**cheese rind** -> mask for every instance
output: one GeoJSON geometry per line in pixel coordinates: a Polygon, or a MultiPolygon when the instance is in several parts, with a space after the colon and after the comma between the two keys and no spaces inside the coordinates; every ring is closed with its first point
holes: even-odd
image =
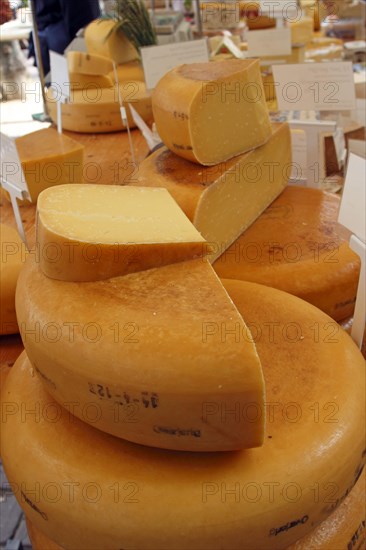
{"type": "MultiPolygon", "coordinates": [[[[139,548],[146,550],[199,550],[281,550],[305,535],[328,517],[354,484],[364,461],[364,361],[357,347],[344,331],[334,332],[330,342],[328,323],[337,326],[330,318],[309,304],[283,292],[249,283],[230,281],[225,283],[231,297],[251,328],[263,366],[266,383],[266,406],[267,430],[263,447],[232,453],[180,453],[148,448],[106,435],[71,415],[78,411],[84,420],[97,418],[102,398],[83,408],[73,393],[73,383],[69,380],[63,408],[58,406],[35,374],[40,366],[36,361],[32,368],[24,354],[13,367],[5,386],[8,403],[23,404],[23,408],[5,409],[1,431],[4,467],[8,479],[23,489],[30,502],[23,500],[19,490],[16,495],[30,520],[48,536],[67,550],[113,550],[139,548]],[[32,507],[36,482],[39,488],[37,510],[32,507]],[[314,324],[318,324],[321,332],[318,342],[314,337],[314,324]]],[[[59,349],[55,343],[49,358],[57,372],[61,372],[59,349]]],[[[89,356],[86,368],[94,370],[98,343],[89,356]]],[[[67,293],[52,295],[51,304],[66,298],[68,307],[70,301],[67,293]]],[[[117,366],[116,356],[105,356],[104,367],[117,366]]],[[[185,338],[182,346],[169,349],[174,359],[186,345],[185,338]]],[[[255,407],[240,411],[254,419],[255,407]]],[[[48,302],[49,293],[46,287],[39,301],[48,302]]],[[[175,370],[175,389],[187,378],[179,378],[175,370]]],[[[44,321],[36,307],[34,311],[40,322],[44,321]]],[[[134,312],[141,307],[136,295],[134,312]]],[[[227,408],[227,419],[234,416],[227,408]]],[[[28,295],[34,295],[34,283],[28,295]]]]}
{"type": "Polygon", "coordinates": [[[93,283],[78,283],[58,281],[46,277],[32,259],[24,267],[17,289],[17,314],[23,342],[39,376],[60,404],[73,399],[84,407],[93,402],[102,413],[93,425],[104,431],[131,441],[157,447],[193,451],[224,451],[257,446],[263,443],[264,418],[251,419],[232,416],[222,421],[220,415],[212,416],[209,412],[220,401],[230,410],[236,402],[256,404],[259,408],[263,406],[264,388],[260,363],[250,333],[208,262],[203,259],[193,260],[93,283]],[[218,331],[211,338],[211,332],[226,324],[248,335],[245,342],[237,342],[231,336],[223,341],[218,331]],[[37,326],[42,333],[37,336],[37,326]],[[120,421],[115,420],[120,413],[120,421]]]}
{"type": "Polygon", "coordinates": [[[171,70],[159,81],[152,95],[153,112],[157,130],[165,145],[177,155],[188,160],[204,165],[215,165],[264,144],[271,137],[271,126],[265,101],[265,97],[258,60],[227,60],[223,62],[182,65],[171,70]]]}
{"type": "Polygon", "coordinates": [[[75,51],[68,51],[67,56],[68,68],[70,73],[74,73],[86,75],[108,75],[113,69],[113,62],[109,58],[99,55],[75,51]]]}
{"type": "Polygon", "coordinates": [[[32,202],[36,202],[39,195],[42,191],[50,187],[62,184],[83,183],[84,153],[84,146],[78,142],[62,134],[59,134],[55,128],[47,128],[19,137],[15,141],[32,202]]]}
{"type": "Polygon", "coordinates": [[[113,19],[98,19],[93,21],[86,27],[84,35],[88,53],[103,56],[113,61],[117,64],[125,63],[138,58],[138,53],[134,47],[119,28],[119,31],[114,30],[117,22],[113,19]]]}
{"type": "Polygon", "coordinates": [[[337,196],[314,189],[289,186],[255,222],[226,251],[212,266],[221,278],[236,279],[255,282],[289,292],[315,305],[336,320],[341,320],[353,314],[360,267],[359,257],[348,247],[349,236],[337,222],[340,199],[337,196]]]}
{"type": "Polygon", "coordinates": [[[0,258],[0,335],[10,334],[14,334],[19,332],[15,309],[15,295],[17,280],[23,264],[22,260],[24,249],[25,246],[16,230],[9,226],[1,223],[0,226],[0,243],[1,247],[0,258]]]}
{"type": "Polygon", "coordinates": [[[137,188],[122,186],[84,184],[71,186],[66,185],[44,191],[39,197],[37,205],[37,242],[40,248],[40,265],[43,272],[50,278],[66,281],[96,281],[204,256],[209,250],[208,245],[165,189],[137,188]]]}
{"type": "Polygon", "coordinates": [[[220,255],[259,215],[281,192],[287,184],[291,165],[291,145],[288,124],[278,124],[273,126],[272,136],[266,144],[250,152],[213,167],[198,166],[178,157],[165,148],[159,149],[140,164],[137,182],[130,184],[155,187],[165,187],[170,193],[203,236],[214,248],[210,256],[212,261],[220,255]]]}

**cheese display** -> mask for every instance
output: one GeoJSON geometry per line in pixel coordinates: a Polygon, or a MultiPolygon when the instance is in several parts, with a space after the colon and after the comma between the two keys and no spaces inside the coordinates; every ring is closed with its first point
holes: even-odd
{"type": "Polygon", "coordinates": [[[315,305],[337,320],[350,316],[353,312],[358,282],[360,266],[360,259],[348,246],[349,236],[337,222],[337,218],[340,201],[337,196],[314,189],[289,186],[258,219],[213,265],[219,276],[225,278],[246,280],[263,284],[289,292],[315,305]]]}
{"type": "MultiPolygon", "coordinates": [[[[253,420],[265,413],[267,423],[264,447],[232,453],[180,453],[136,445],[96,430],[103,403],[108,397],[107,385],[96,387],[84,406],[74,393],[74,381],[68,378],[67,390],[60,406],[50,396],[58,382],[52,375],[62,376],[63,367],[77,356],[77,369],[83,364],[81,357],[83,345],[80,341],[71,360],[68,350],[55,344],[48,363],[55,369],[50,377],[33,356],[33,367],[24,353],[12,368],[4,389],[9,404],[20,403],[19,407],[6,408],[1,429],[3,462],[7,477],[13,482],[16,495],[28,518],[52,540],[69,550],[118,550],[122,548],[185,550],[190,547],[205,550],[242,550],[244,540],[249,548],[276,550],[285,548],[307,534],[336,509],[357,480],[364,461],[364,415],[365,375],[363,358],[350,337],[322,312],[295,297],[268,287],[237,281],[226,281],[225,288],[251,329],[263,367],[266,389],[265,410],[238,400],[239,408],[221,408],[222,400],[211,402],[210,421],[223,414],[223,423],[236,415],[253,420]],[[314,338],[314,323],[321,329],[320,339],[314,338]],[[335,330],[330,341],[327,326],[333,323],[335,330]],[[74,418],[78,413],[84,422],[74,418]]],[[[69,320],[80,322],[79,312],[91,301],[81,294],[52,291],[52,300],[45,281],[42,290],[37,290],[37,276],[33,272],[29,296],[39,296],[32,313],[43,327],[46,319],[39,313],[45,302],[51,303],[50,317],[58,324],[57,303],[62,303],[62,309],[69,312],[69,320]]],[[[186,337],[179,348],[169,339],[164,360],[159,363],[159,371],[189,347],[186,337]]],[[[118,363],[116,344],[112,355],[106,354],[101,372],[118,363]]],[[[84,368],[91,374],[96,366],[99,341],[84,368]]],[[[148,308],[140,308],[139,295],[134,295],[134,311],[150,317],[148,308]]],[[[194,300],[187,308],[192,318],[205,301],[194,300]]],[[[183,381],[174,368],[176,398],[183,381]]],[[[224,333],[219,323],[210,345],[224,333]]],[[[211,379],[204,371],[199,389],[211,379]]],[[[98,303],[98,320],[103,323],[104,311],[100,312],[101,299],[98,303]]],[[[236,334],[227,332],[227,341],[235,342],[236,334]]],[[[248,337],[240,331],[237,347],[248,337]]],[[[122,414],[117,421],[121,424],[129,420],[122,414]]],[[[191,382],[191,395],[199,388],[191,382]]],[[[174,314],[181,316],[181,308],[177,307],[174,314]]],[[[74,283],[56,283],[63,287],[74,283]]],[[[190,406],[183,413],[189,417],[190,406]]],[[[173,325],[169,334],[176,334],[173,325]]]]}
{"type": "Polygon", "coordinates": [[[84,146],[78,142],[68,137],[63,134],[59,134],[55,128],[46,128],[20,137],[15,140],[25,179],[26,179],[32,202],[36,202],[40,192],[49,187],[62,184],[79,183],[83,183],[84,151],[84,146]]]}
{"type": "MultiPolygon", "coordinates": [[[[107,88],[96,88],[92,86],[88,89],[78,90],[73,91],[69,102],[62,104],[62,120],[63,128],[67,130],[84,133],[100,133],[120,131],[126,129],[121,116],[117,87],[107,88]]],[[[133,81],[120,84],[122,100],[127,105],[126,112],[130,128],[136,127],[128,107],[129,102],[145,122],[151,122],[153,118],[150,93],[146,91],[146,86],[144,82],[133,81]]],[[[51,88],[47,93],[47,104],[50,116],[55,123],[57,122],[57,94],[51,88]]]]}
{"type": "Polygon", "coordinates": [[[213,247],[211,259],[218,257],[258,216],[279,194],[287,184],[289,175],[288,168],[291,164],[291,153],[290,132],[287,124],[274,124],[272,137],[265,145],[229,161],[213,167],[202,167],[178,157],[165,148],[159,149],[139,165],[138,180],[130,185],[136,185],[166,188],[177,202],[202,235],[213,247]]]}
{"type": "Polygon", "coordinates": [[[0,243],[1,247],[0,258],[0,303],[0,335],[17,333],[19,332],[15,309],[15,294],[17,281],[23,262],[25,251],[24,245],[17,231],[11,227],[1,223],[0,226],[0,243]]]}
{"type": "Polygon", "coordinates": [[[314,21],[312,17],[303,16],[299,19],[294,21],[290,21],[288,24],[291,31],[291,40],[292,44],[306,44],[313,39],[313,31],[314,21]]]}
{"type": "Polygon", "coordinates": [[[69,51],[67,54],[67,59],[69,72],[86,75],[108,75],[113,69],[113,62],[109,58],[99,55],[76,51],[69,51]]]}
{"type": "Polygon", "coordinates": [[[161,78],[153,92],[152,98],[154,118],[158,132],[164,144],[177,155],[194,162],[204,165],[214,165],[264,144],[271,137],[271,128],[260,71],[259,60],[233,60],[214,63],[199,63],[178,66],[170,71],[161,78]]]}
{"type": "Polygon", "coordinates": [[[204,256],[209,250],[208,245],[179,207],[166,189],[121,186],[113,185],[104,186],[83,184],[84,185],[66,185],[44,191],[39,197],[37,207],[37,238],[40,254],[40,267],[48,277],[66,281],[94,281],[204,256]]]}
{"type": "Polygon", "coordinates": [[[84,35],[88,53],[105,57],[113,61],[117,64],[125,63],[138,58],[138,53],[131,43],[120,30],[116,29],[116,21],[112,19],[98,19],[93,21],[86,27],[84,35]]]}
{"type": "Polygon", "coordinates": [[[355,486],[335,511],[311,533],[290,546],[287,550],[307,550],[311,549],[322,550],[361,550],[365,548],[366,538],[365,486],[366,482],[365,471],[364,469],[361,475],[355,486]]]}
{"type": "Polygon", "coordinates": [[[56,281],[45,276],[36,262],[30,258],[19,278],[16,299],[17,314],[23,343],[40,378],[59,403],[75,401],[83,407],[74,414],[80,416],[84,407],[93,402],[103,414],[92,425],[116,436],[147,445],[178,450],[203,451],[233,450],[261,445],[263,441],[264,419],[229,416],[223,421],[220,414],[210,414],[218,402],[229,411],[239,402],[244,406],[263,407],[264,391],[261,367],[250,333],[208,262],[202,259],[193,260],[97,282],[77,283],[56,281]],[[239,344],[231,337],[222,340],[220,333],[210,338],[210,331],[217,326],[249,334],[246,341],[239,344]],[[126,420],[116,421],[116,415],[126,420]]]}

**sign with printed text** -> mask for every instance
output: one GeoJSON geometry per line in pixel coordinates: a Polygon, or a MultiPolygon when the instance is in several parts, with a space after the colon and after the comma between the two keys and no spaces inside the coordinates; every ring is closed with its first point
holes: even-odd
{"type": "Polygon", "coordinates": [[[145,47],[140,50],[141,54],[145,78],[147,89],[152,90],[161,78],[169,71],[180,64],[191,63],[200,63],[209,61],[209,55],[207,41],[205,38],[200,40],[188,41],[183,43],[171,43],[163,45],[145,47]]]}
{"type": "Polygon", "coordinates": [[[0,176],[2,185],[6,186],[6,184],[13,186],[19,193],[18,198],[25,198],[29,197],[29,190],[24,175],[21,163],[15,141],[1,132],[1,145],[0,143],[1,151],[1,171],[0,176]]]}
{"type": "Polygon", "coordinates": [[[350,110],[354,109],[356,104],[355,89],[351,62],[331,62],[327,63],[311,63],[288,65],[273,65],[274,80],[276,84],[276,93],[279,110],[306,110],[329,111],[350,110]]]}
{"type": "Polygon", "coordinates": [[[291,55],[291,33],[290,28],[286,28],[277,28],[266,30],[255,30],[247,32],[248,50],[248,56],[264,56],[269,55],[273,56],[280,55],[291,55]]]}
{"type": "Polygon", "coordinates": [[[52,84],[58,88],[57,92],[61,92],[62,96],[66,98],[70,98],[70,81],[67,61],[66,57],[50,50],[50,58],[51,74],[52,84]]]}
{"type": "Polygon", "coordinates": [[[366,243],[365,203],[366,205],[366,160],[352,153],[349,156],[347,171],[338,219],[339,223],[347,228],[362,241],[366,243]]]}
{"type": "Polygon", "coordinates": [[[304,130],[294,129],[291,132],[292,162],[292,170],[290,178],[291,183],[296,183],[304,185],[304,180],[306,180],[307,160],[308,162],[307,153],[307,142],[306,133],[304,130]]]}

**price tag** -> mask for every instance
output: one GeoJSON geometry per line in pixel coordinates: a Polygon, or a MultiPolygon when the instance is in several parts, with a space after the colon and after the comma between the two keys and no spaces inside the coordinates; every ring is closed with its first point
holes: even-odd
{"type": "Polygon", "coordinates": [[[290,177],[290,183],[295,184],[302,185],[306,184],[307,155],[307,143],[306,134],[304,130],[296,129],[292,129],[291,132],[292,156],[292,171],[290,177]]]}
{"type": "Polygon", "coordinates": [[[184,46],[180,43],[173,43],[162,45],[145,47],[140,50],[141,54],[145,78],[147,89],[152,90],[161,78],[169,71],[180,64],[191,63],[200,63],[209,61],[209,55],[207,39],[196,40],[184,42],[184,46]]]}
{"type": "Polygon", "coordinates": [[[310,110],[331,111],[350,110],[355,108],[356,100],[351,62],[333,62],[331,63],[311,63],[288,65],[273,65],[273,72],[276,85],[276,93],[279,110],[310,110]]]}
{"type": "Polygon", "coordinates": [[[0,133],[1,141],[0,145],[1,149],[1,170],[0,174],[1,186],[9,193],[19,233],[26,245],[27,243],[25,233],[17,201],[17,199],[24,200],[31,200],[30,194],[28,188],[15,142],[3,133],[0,133]]]}
{"type": "Polygon", "coordinates": [[[62,134],[62,103],[67,102],[70,96],[70,87],[68,67],[67,60],[64,56],[50,50],[50,60],[51,70],[52,88],[56,91],[57,103],[57,124],[58,132],[62,134]]]}
{"type": "Polygon", "coordinates": [[[250,31],[247,33],[248,47],[248,56],[266,56],[270,53],[271,56],[280,55],[291,55],[291,32],[289,28],[274,28],[276,29],[250,31]]]}

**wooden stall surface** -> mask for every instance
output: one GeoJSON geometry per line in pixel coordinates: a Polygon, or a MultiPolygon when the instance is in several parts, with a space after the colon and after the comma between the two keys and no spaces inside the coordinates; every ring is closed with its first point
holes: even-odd
{"type": "MultiPolygon", "coordinates": [[[[144,138],[138,130],[132,130],[131,135],[134,149],[136,164],[132,162],[127,132],[121,132],[106,134],[82,134],[65,131],[65,134],[83,144],[85,148],[84,167],[84,182],[99,184],[126,184],[137,176],[138,164],[144,159],[148,152],[148,147],[144,138]]],[[[0,364],[12,365],[23,349],[22,343],[19,334],[9,336],[0,336],[0,364]]],[[[28,204],[20,207],[21,215],[29,246],[33,247],[35,243],[35,219],[36,205],[28,204]]],[[[0,201],[1,222],[16,227],[16,223],[11,205],[2,195],[0,201]]]]}

